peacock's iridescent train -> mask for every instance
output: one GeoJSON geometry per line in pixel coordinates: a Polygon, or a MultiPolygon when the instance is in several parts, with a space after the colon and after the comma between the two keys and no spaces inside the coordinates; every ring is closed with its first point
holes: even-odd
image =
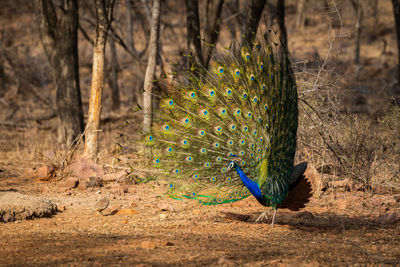
{"type": "Polygon", "coordinates": [[[174,87],[167,97],[160,99],[160,110],[155,113],[154,124],[151,132],[143,135],[139,143],[145,147],[140,154],[146,153],[146,170],[159,179],[167,180],[168,196],[179,199],[193,199],[205,205],[221,204],[241,200],[253,194],[262,205],[276,207],[287,197],[290,185],[296,146],[296,137],[298,122],[298,100],[295,80],[287,53],[281,46],[265,42],[254,44],[253,48],[243,47],[239,55],[234,56],[231,52],[214,56],[214,62],[210,71],[202,70],[192,74],[189,70],[186,75],[187,84],[174,87]]]}

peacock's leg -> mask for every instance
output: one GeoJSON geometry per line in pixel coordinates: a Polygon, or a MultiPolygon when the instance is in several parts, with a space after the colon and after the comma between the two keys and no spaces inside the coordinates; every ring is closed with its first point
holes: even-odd
{"type": "Polygon", "coordinates": [[[260,216],[256,219],[255,223],[259,222],[257,221],[261,221],[265,218],[267,220],[268,220],[267,211],[263,211],[265,212],[262,212],[260,216]]]}
{"type": "Polygon", "coordinates": [[[276,208],[272,208],[274,209],[273,218],[272,219],[271,228],[275,227],[274,226],[274,222],[276,214],[277,209],[276,208]]]}

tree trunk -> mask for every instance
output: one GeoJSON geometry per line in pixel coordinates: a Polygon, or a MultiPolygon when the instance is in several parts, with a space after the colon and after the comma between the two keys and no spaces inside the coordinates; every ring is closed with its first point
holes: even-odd
{"type": "Polygon", "coordinates": [[[149,53],[148,62],[146,70],[144,82],[143,105],[144,113],[143,124],[143,128],[144,132],[150,132],[151,130],[153,113],[152,115],[152,96],[153,82],[156,66],[156,62],[158,49],[159,29],[159,25],[161,5],[160,0],[153,0],[152,14],[151,23],[150,35],[149,48],[149,53]]]}
{"type": "Polygon", "coordinates": [[[303,29],[305,25],[305,17],[306,19],[305,12],[305,4],[306,0],[299,0],[297,3],[297,11],[296,24],[296,28],[301,29],[303,29]]]}
{"type": "Polygon", "coordinates": [[[104,85],[104,72],[105,48],[108,30],[112,20],[113,7],[115,1],[111,0],[110,1],[104,0],[95,0],[95,5],[97,21],[96,26],[96,37],[93,49],[92,83],[91,84],[89,106],[88,119],[86,127],[85,144],[85,148],[84,153],[93,160],[95,160],[97,156],[98,146],[98,137],[101,108],[101,98],[104,85]]]}
{"type": "Polygon", "coordinates": [[[356,13],[355,32],[355,39],[356,39],[354,64],[355,64],[355,78],[358,79],[361,66],[360,63],[360,41],[362,28],[363,16],[363,8],[361,4],[362,3],[357,0],[352,0],[353,7],[356,13]]]}
{"type": "Polygon", "coordinates": [[[250,0],[249,3],[246,19],[244,25],[243,23],[242,35],[242,39],[241,46],[247,45],[245,46],[247,46],[251,49],[255,40],[259,23],[264,7],[266,3],[266,0],[250,0]]]}
{"type": "Polygon", "coordinates": [[[111,107],[112,111],[116,111],[120,109],[120,99],[118,81],[119,64],[118,63],[116,48],[115,43],[115,38],[112,34],[110,37],[111,37],[109,41],[110,45],[110,56],[111,72],[109,80],[109,84],[112,92],[111,97],[112,102],[111,107]]]}
{"type": "Polygon", "coordinates": [[[186,5],[187,39],[187,46],[190,56],[188,59],[189,69],[194,70],[198,69],[197,64],[203,66],[203,60],[201,44],[200,35],[200,24],[199,19],[198,0],[185,0],[186,5]]]}
{"type": "Polygon", "coordinates": [[[287,33],[285,23],[285,0],[278,0],[277,5],[277,19],[279,27],[280,33],[280,37],[281,41],[285,47],[285,49],[288,49],[287,33]]]}
{"type": "Polygon", "coordinates": [[[393,7],[394,13],[395,24],[396,30],[397,39],[398,53],[398,74],[397,72],[398,78],[397,76],[399,85],[400,83],[400,0],[392,0],[393,7]]]}
{"type": "Polygon", "coordinates": [[[127,17],[127,45],[129,49],[135,53],[137,53],[137,52],[134,46],[133,35],[134,28],[133,21],[133,6],[131,1],[126,1],[127,17]]]}
{"type": "Polygon", "coordinates": [[[210,59],[214,48],[219,36],[219,30],[220,24],[219,26],[222,11],[222,7],[224,3],[224,0],[217,0],[213,1],[207,0],[207,4],[206,8],[207,16],[205,33],[204,40],[205,38],[204,55],[205,55],[204,62],[204,66],[207,70],[209,63],[210,59]],[[209,3],[212,2],[212,4],[209,3]]]}
{"type": "Polygon", "coordinates": [[[81,97],[79,83],[78,51],[77,42],[78,18],[78,5],[76,0],[62,0],[59,6],[61,10],[58,15],[51,0],[34,0],[34,6],[40,33],[41,39],[43,46],[52,68],[52,74],[56,90],[56,100],[58,123],[58,142],[62,143],[66,142],[68,144],[72,143],[78,135],[82,133],[84,125],[81,97]]]}

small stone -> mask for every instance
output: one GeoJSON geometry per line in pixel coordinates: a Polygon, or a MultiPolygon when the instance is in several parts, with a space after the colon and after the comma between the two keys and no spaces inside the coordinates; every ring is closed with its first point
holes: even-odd
{"type": "Polygon", "coordinates": [[[127,218],[126,220],[125,218],[123,221],[122,219],[122,224],[127,224],[128,222],[127,218]]]}
{"type": "Polygon", "coordinates": [[[132,208],[136,208],[137,206],[138,205],[134,202],[132,202],[128,205],[132,208]]]}
{"type": "Polygon", "coordinates": [[[159,203],[157,206],[160,211],[174,211],[174,209],[170,204],[164,203],[159,203]]]}
{"type": "Polygon", "coordinates": [[[55,175],[55,168],[52,166],[41,166],[35,173],[35,177],[41,181],[47,181],[54,177],[55,175]]]}
{"type": "Polygon", "coordinates": [[[155,243],[150,241],[142,241],[141,243],[141,247],[144,249],[155,249],[155,243]]]}
{"type": "Polygon", "coordinates": [[[4,222],[11,222],[15,221],[15,217],[12,215],[7,213],[2,216],[4,217],[2,217],[4,222]]]}
{"type": "Polygon", "coordinates": [[[103,177],[104,173],[103,167],[89,159],[83,158],[78,158],[80,159],[76,159],[73,163],[71,163],[68,170],[70,175],[73,176],[80,178],[101,177],[103,177]]]}
{"type": "Polygon", "coordinates": [[[78,189],[82,190],[91,189],[93,190],[96,187],[101,187],[103,186],[103,182],[101,178],[97,177],[92,177],[88,178],[83,178],[79,179],[79,182],[78,189]]]}
{"type": "Polygon", "coordinates": [[[345,178],[347,179],[336,181],[332,181],[331,186],[337,188],[342,188],[346,190],[349,190],[353,188],[354,186],[354,185],[353,181],[348,178],[345,178]]]}
{"type": "Polygon", "coordinates": [[[116,205],[115,205],[109,208],[102,213],[102,214],[106,216],[107,215],[114,215],[118,213],[121,207],[122,206],[118,204],[116,205]]]}
{"type": "Polygon", "coordinates": [[[113,184],[111,187],[111,188],[110,192],[115,195],[124,196],[127,191],[127,189],[126,185],[118,184],[113,184]]]}
{"type": "Polygon", "coordinates": [[[71,189],[69,188],[74,188],[79,184],[79,180],[77,178],[73,177],[68,177],[65,181],[59,184],[59,187],[62,188],[71,189]]]}
{"type": "Polygon", "coordinates": [[[58,211],[65,211],[66,210],[66,206],[64,205],[58,205],[57,208],[58,211]]]}
{"type": "Polygon", "coordinates": [[[121,215],[132,215],[139,214],[139,212],[133,209],[123,209],[119,210],[116,214],[121,215]]]}
{"type": "Polygon", "coordinates": [[[340,200],[336,206],[337,206],[337,209],[342,210],[346,210],[350,205],[351,207],[351,202],[350,204],[348,200],[340,200]]]}
{"type": "Polygon", "coordinates": [[[128,174],[124,171],[123,170],[113,173],[111,173],[107,174],[102,177],[104,181],[116,181],[120,182],[124,180],[124,179],[127,175],[128,174]]]}
{"type": "Polygon", "coordinates": [[[174,244],[172,242],[168,241],[163,241],[162,244],[164,246],[173,246],[174,244]]]}
{"type": "Polygon", "coordinates": [[[400,221],[400,213],[398,212],[388,212],[390,213],[386,213],[379,216],[376,220],[377,223],[386,224],[390,224],[395,223],[399,221],[400,221]]]}
{"type": "Polygon", "coordinates": [[[235,264],[230,260],[224,256],[223,256],[221,257],[220,257],[217,263],[217,265],[224,266],[235,266],[235,264]]]}

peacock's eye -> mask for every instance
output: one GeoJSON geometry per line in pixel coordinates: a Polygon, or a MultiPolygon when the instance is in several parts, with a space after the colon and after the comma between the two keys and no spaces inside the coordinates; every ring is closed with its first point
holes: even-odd
{"type": "Polygon", "coordinates": [[[196,96],[195,92],[191,92],[190,95],[191,98],[194,98],[196,96]]]}
{"type": "Polygon", "coordinates": [[[218,69],[218,72],[222,74],[224,71],[224,69],[221,65],[218,69]]]}
{"type": "Polygon", "coordinates": [[[247,94],[246,92],[242,94],[242,96],[245,100],[246,99],[248,95],[247,94]]]}
{"type": "Polygon", "coordinates": [[[252,73],[250,76],[251,81],[254,81],[255,79],[255,77],[252,73]]]}
{"type": "Polygon", "coordinates": [[[227,95],[231,95],[232,94],[232,90],[231,89],[227,89],[226,92],[227,95]]]}
{"type": "Polygon", "coordinates": [[[153,139],[153,136],[149,136],[148,139],[150,141],[154,140],[153,139]]]}
{"type": "Polygon", "coordinates": [[[257,102],[258,100],[257,96],[256,98],[255,96],[253,99],[254,102],[257,102]]]}
{"type": "Polygon", "coordinates": [[[155,163],[160,163],[160,159],[158,157],[156,160],[155,158],[155,163]]]}
{"type": "Polygon", "coordinates": [[[171,100],[167,103],[171,106],[173,106],[174,102],[175,101],[171,100]]]}
{"type": "Polygon", "coordinates": [[[209,93],[210,96],[214,96],[215,95],[215,91],[214,90],[210,90],[209,93]]]}
{"type": "Polygon", "coordinates": [[[250,53],[247,52],[245,55],[246,59],[249,60],[250,58],[250,53]]]}
{"type": "Polygon", "coordinates": [[[240,70],[239,69],[235,69],[235,73],[238,77],[240,74],[240,70]]]}

